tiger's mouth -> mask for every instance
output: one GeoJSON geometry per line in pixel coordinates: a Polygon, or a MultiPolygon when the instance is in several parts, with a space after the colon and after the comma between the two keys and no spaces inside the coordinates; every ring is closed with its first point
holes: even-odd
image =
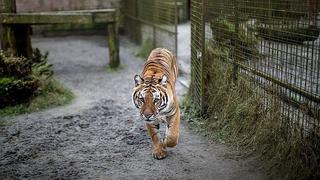
{"type": "Polygon", "coordinates": [[[151,119],[145,119],[146,122],[153,122],[155,120],[151,119]]]}
{"type": "Polygon", "coordinates": [[[141,119],[148,123],[151,123],[156,122],[157,118],[156,115],[152,115],[152,116],[148,118],[143,115],[141,115],[141,119]]]}

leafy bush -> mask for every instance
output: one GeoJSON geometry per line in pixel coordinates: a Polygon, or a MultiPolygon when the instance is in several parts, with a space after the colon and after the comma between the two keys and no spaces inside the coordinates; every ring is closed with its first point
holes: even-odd
{"type": "Polygon", "coordinates": [[[11,105],[26,101],[32,96],[34,91],[37,89],[38,85],[38,81],[36,80],[31,79],[29,80],[25,79],[5,78],[0,78],[0,100],[2,103],[0,104],[0,108],[4,107],[7,105],[11,105]]]}
{"type": "Polygon", "coordinates": [[[9,105],[13,105],[24,102],[28,102],[30,99],[32,97],[39,92],[44,85],[48,84],[50,78],[53,74],[51,67],[47,62],[47,58],[48,54],[42,55],[38,49],[33,50],[33,56],[29,59],[22,57],[16,57],[4,51],[0,50],[0,108],[2,108],[9,105]]]}
{"type": "Polygon", "coordinates": [[[23,57],[15,57],[4,51],[0,50],[0,77],[13,77],[20,78],[25,77],[29,75],[31,71],[32,61],[23,57]]]}

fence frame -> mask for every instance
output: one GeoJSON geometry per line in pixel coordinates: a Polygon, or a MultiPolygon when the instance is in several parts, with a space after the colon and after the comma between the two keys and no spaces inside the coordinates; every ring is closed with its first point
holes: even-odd
{"type": "MultiPolygon", "coordinates": [[[[142,8],[139,4],[140,0],[126,0],[128,1],[124,1],[124,10],[125,24],[131,21],[133,22],[137,22],[139,24],[135,24],[136,28],[137,28],[139,32],[134,32],[137,34],[132,36],[131,32],[128,32],[128,25],[125,25],[125,30],[127,35],[138,44],[143,44],[141,34],[142,32],[141,25],[147,25],[147,26],[152,28],[152,44],[153,48],[156,48],[158,43],[156,38],[157,36],[156,32],[159,31],[166,33],[171,37],[173,37],[173,44],[174,44],[172,48],[168,48],[171,50],[176,54],[178,53],[178,34],[177,30],[178,18],[178,4],[177,0],[172,0],[172,5],[165,1],[163,2],[160,0],[153,0],[149,2],[158,3],[163,3],[163,4],[167,3],[168,7],[174,9],[173,16],[172,14],[168,17],[167,21],[162,21],[167,23],[171,26],[173,26],[173,28],[172,29],[168,29],[156,23],[159,23],[157,22],[145,20],[149,18],[139,14],[139,11],[144,10],[146,10],[142,8]],[[128,13],[128,9],[125,8],[132,8],[129,10],[133,10],[132,14],[128,13]],[[132,5],[129,7],[125,7],[128,6],[127,3],[128,4],[132,5]],[[170,20],[171,22],[168,21],[170,20]]],[[[160,10],[165,7],[158,7],[154,6],[155,10],[160,10]]],[[[165,44],[164,46],[170,46],[166,44],[165,44]]],[[[159,16],[158,19],[156,20],[159,20],[159,16]]]]}
{"type": "MultiPolygon", "coordinates": [[[[210,0],[192,0],[191,3],[191,87],[190,94],[194,103],[201,111],[205,117],[207,106],[205,87],[204,76],[206,65],[205,59],[206,60],[207,53],[205,48],[206,44],[206,23],[208,11],[208,6],[210,0]]],[[[245,71],[252,74],[257,77],[264,79],[279,89],[283,89],[291,93],[309,101],[314,104],[312,107],[314,112],[311,114],[311,118],[319,121],[312,126],[319,126],[320,112],[320,94],[315,94],[304,89],[304,86],[295,85],[284,81],[283,78],[275,78],[273,74],[269,74],[248,65],[241,63],[239,59],[238,60],[239,55],[235,55],[235,58],[230,62],[233,67],[233,77],[234,81],[237,81],[240,71],[245,71]]],[[[232,3],[234,3],[233,12],[236,35],[239,30],[239,13],[241,9],[240,3],[244,3],[237,0],[233,0],[232,3]]],[[[300,108],[301,102],[297,104],[297,102],[292,102],[282,95],[284,94],[277,94],[277,98],[292,108],[300,108]]],[[[307,118],[310,114],[302,114],[302,121],[307,121],[307,118]]],[[[235,37],[235,46],[240,46],[235,37]]],[[[319,48],[319,45],[312,44],[315,48],[319,48]]],[[[319,73],[319,68],[315,71],[315,75],[319,73]]],[[[269,94],[270,90],[262,88],[269,94]]],[[[307,76],[305,80],[309,80],[307,76]]],[[[298,56],[292,53],[293,56],[298,56]]],[[[282,63],[288,63],[287,61],[282,63]]],[[[301,68],[307,68],[306,66],[301,68]]],[[[304,70],[308,72],[308,69],[304,70]]],[[[287,113],[291,113],[289,110],[287,113]]]]}

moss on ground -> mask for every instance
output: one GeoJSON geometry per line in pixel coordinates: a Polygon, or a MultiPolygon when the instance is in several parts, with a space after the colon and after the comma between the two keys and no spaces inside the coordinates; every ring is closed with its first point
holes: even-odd
{"type": "Polygon", "coordinates": [[[191,99],[185,99],[183,107],[183,119],[187,119],[190,126],[199,130],[207,136],[227,143],[239,149],[246,155],[255,155],[261,158],[264,168],[272,178],[280,176],[286,179],[315,179],[320,176],[320,132],[312,132],[308,135],[302,136],[301,131],[298,127],[292,124],[290,128],[283,128],[282,122],[287,120],[281,115],[279,98],[272,94],[267,94],[255,84],[250,84],[248,80],[240,76],[236,82],[232,80],[232,66],[225,62],[227,55],[217,46],[207,50],[209,51],[206,62],[205,82],[211,82],[206,84],[205,93],[207,103],[206,116],[201,118],[200,113],[192,103],[191,99]]]}

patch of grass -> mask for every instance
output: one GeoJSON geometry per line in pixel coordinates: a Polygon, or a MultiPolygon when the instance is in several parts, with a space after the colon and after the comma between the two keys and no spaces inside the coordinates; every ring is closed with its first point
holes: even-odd
{"type": "MultiPolygon", "coordinates": [[[[68,104],[74,98],[74,94],[69,90],[62,86],[62,84],[55,80],[51,80],[44,88],[40,90],[38,94],[31,99],[30,102],[16,105],[14,106],[8,106],[2,109],[0,109],[0,116],[9,116],[38,111],[46,109],[50,107],[53,107],[68,104]]],[[[2,120],[0,120],[0,126],[6,124],[6,122],[2,120]]]]}
{"type": "Polygon", "coordinates": [[[8,52],[0,50],[0,108],[3,108],[7,106],[11,106],[23,103],[29,102],[30,98],[37,94],[41,88],[46,86],[51,79],[53,72],[50,65],[47,60],[48,53],[42,54],[39,49],[34,49],[31,58],[19,57],[15,56],[8,52]]]}
{"type": "Polygon", "coordinates": [[[149,55],[153,48],[153,44],[151,39],[146,39],[148,40],[145,40],[135,53],[136,56],[141,57],[146,59],[146,57],[147,59],[149,55]]]}
{"type": "Polygon", "coordinates": [[[7,126],[9,123],[7,120],[1,119],[0,120],[0,128],[3,127],[7,126]]]}
{"type": "Polygon", "coordinates": [[[114,73],[124,69],[128,66],[121,64],[119,66],[115,68],[107,67],[106,70],[107,73],[114,73]]]}
{"type": "Polygon", "coordinates": [[[302,136],[301,134],[302,130],[295,124],[290,124],[290,127],[284,127],[283,124],[286,120],[280,111],[280,103],[276,94],[267,94],[262,89],[251,83],[245,78],[240,76],[236,82],[232,80],[232,66],[225,62],[226,55],[219,50],[211,47],[207,56],[205,78],[206,86],[204,91],[206,96],[206,117],[201,117],[199,111],[195,109],[191,99],[185,99],[182,110],[184,119],[188,119],[189,125],[197,129],[205,135],[209,137],[229,144],[240,150],[245,155],[255,155],[261,158],[265,170],[269,173],[270,177],[277,177],[281,176],[285,179],[317,179],[320,175],[320,132],[312,132],[308,135],[302,136]]]}

